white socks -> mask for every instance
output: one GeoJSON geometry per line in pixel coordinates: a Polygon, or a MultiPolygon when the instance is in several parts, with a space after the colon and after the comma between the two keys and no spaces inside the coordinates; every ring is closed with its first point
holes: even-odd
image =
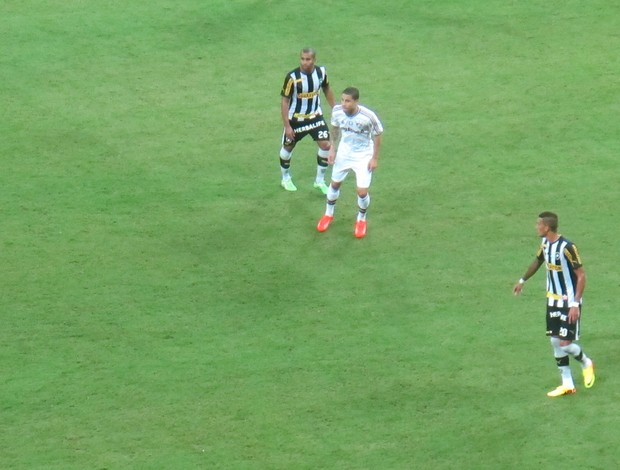
{"type": "Polygon", "coordinates": [[[369,206],[370,202],[370,194],[367,193],[365,197],[362,198],[358,196],[357,201],[358,199],[358,204],[359,210],[357,218],[358,221],[367,219],[366,218],[366,211],[369,206]]]}
{"type": "Polygon", "coordinates": [[[321,183],[325,181],[325,175],[327,171],[328,166],[322,167],[324,166],[317,165],[317,169],[315,182],[317,183],[321,183]]]}
{"type": "Polygon", "coordinates": [[[551,342],[556,360],[560,361],[564,364],[558,365],[561,374],[563,387],[574,388],[574,383],[570,367],[568,364],[568,356],[571,356],[581,363],[582,368],[588,367],[592,361],[583,352],[582,348],[578,344],[573,343],[563,346],[560,345],[560,339],[556,337],[550,337],[550,342],[551,342]]]}
{"type": "Polygon", "coordinates": [[[327,201],[325,214],[333,218],[335,207],[336,202],[340,194],[340,190],[335,190],[330,183],[326,197],[327,201]]]}
{"type": "MultiPolygon", "coordinates": [[[[325,215],[333,217],[336,203],[340,195],[340,191],[333,188],[330,183],[327,191],[326,200],[326,208],[325,215]]],[[[362,198],[358,196],[357,199],[359,211],[357,216],[357,220],[366,220],[366,211],[369,206],[370,202],[370,195],[366,193],[366,196],[362,198]]]]}
{"type": "Polygon", "coordinates": [[[560,366],[559,368],[561,375],[562,381],[562,385],[567,388],[575,388],[571,371],[569,366],[560,366]]]}

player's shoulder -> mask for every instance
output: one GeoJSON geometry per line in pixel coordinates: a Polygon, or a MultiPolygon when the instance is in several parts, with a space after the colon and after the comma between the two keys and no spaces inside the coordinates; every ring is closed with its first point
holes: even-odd
{"type": "Polygon", "coordinates": [[[374,110],[364,105],[359,104],[358,107],[358,114],[357,112],[358,119],[363,120],[369,121],[375,123],[380,123],[380,119],[374,110]]]}
{"type": "Polygon", "coordinates": [[[300,72],[301,74],[301,69],[299,66],[291,70],[286,74],[287,78],[292,77],[299,76],[300,72]]]}
{"type": "Polygon", "coordinates": [[[380,119],[376,113],[371,109],[364,105],[359,105],[359,111],[357,115],[362,120],[372,123],[373,127],[375,127],[377,133],[382,133],[383,129],[383,125],[380,119]]]}
{"type": "Polygon", "coordinates": [[[576,249],[576,245],[569,239],[563,236],[561,236],[561,238],[564,242],[567,248],[570,249],[576,249]]]}
{"type": "Polygon", "coordinates": [[[321,65],[315,65],[313,72],[321,81],[325,80],[327,76],[327,71],[325,66],[321,65]]]}
{"type": "Polygon", "coordinates": [[[343,118],[345,115],[342,105],[338,104],[332,108],[331,113],[331,118],[332,122],[337,121],[343,118]]]}
{"type": "Polygon", "coordinates": [[[572,241],[570,240],[565,236],[560,234],[558,238],[558,240],[560,243],[564,243],[569,245],[573,245],[572,241]]]}
{"type": "Polygon", "coordinates": [[[578,258],[578,249],[576,245],[569,239],[562,235],[560,235],[557,241],[558,245],[563,252],[566,253],[571,253],[572,256],[577,256],[578,258]]]}
{"type": "Polygon", "coordinates": [[[358,105],[359,111],[359,113],[363,115],[375,118],[377,118],[377,116],[376,112],[372,109],[365,105],[360,104],[358,105]]]}

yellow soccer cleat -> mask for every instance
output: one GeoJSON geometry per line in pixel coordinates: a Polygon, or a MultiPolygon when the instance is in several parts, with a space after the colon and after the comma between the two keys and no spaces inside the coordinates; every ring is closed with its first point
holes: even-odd
{"type": "Polygon", "coordinates": [[[576,393],[576,388],[572,388],[566,387],[562,385],[547,393],[548,398],[549,397],[558,397],[566,395],[568,395],[576,393]]]}
{"type": "Polygon", "coordinates": [[[592,360],[590,360],[590,362],[588,366],[583,368],[582,371],[584,382],[584,384],[586,388],[590,388],[594,385],[595,379],[594,364],[592,360]]]}

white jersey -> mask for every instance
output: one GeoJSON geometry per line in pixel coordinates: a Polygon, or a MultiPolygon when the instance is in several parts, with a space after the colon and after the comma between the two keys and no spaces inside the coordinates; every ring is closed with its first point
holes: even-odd
{"type": "Polygon", "coordinates": [[[338,154],[350,155],[355,154],[366,156],[372,156],[374,145],[373,138],[383,133],[383,128],[382,124],[374,112],[362,105],[358,105],[358,111],[355,115],[349,116],[344,111],[342,105],[336,105],[333,109],[331,119],[331,124],[341,129],[341,137],[338,149],[338,154]]]}

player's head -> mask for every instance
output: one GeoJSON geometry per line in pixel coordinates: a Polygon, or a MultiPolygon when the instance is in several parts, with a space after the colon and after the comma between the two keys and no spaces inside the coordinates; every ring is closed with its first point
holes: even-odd
{"type": "Polygon", "coordinates": [[[347,95],[351,97],[354,101],[359,101],[360,94],[359,89],[358,89],[354,87],[347,87],[342,93],[343,95],[347,95]]]}
{"type": "Polygon", "coordinates": [[[308,47],[306,47],[301,50],[301,54],[310,54],[313,56],[311,57],[316,57],[316,51],[314,48],[308,47]]]}
{"type": "Polygon", "coordinates": [[[539,235],[543,236],[550,231],[550,232],[557,233],[559,222],[557,214],[549,211],[544,211],[538,215],[537,228],[539,235]]]}
{"type": "Polygon", "coordinates": [[[300,57],[300,67],[304,72],[309,73],[313,71],[315,66],[316,55],[316,51],[312,48],[306,47],[301,50],[300,57]]]}
{"type": "Polygon", "coordinates": [[[341,104],[343,109],[346,114],[351,115],[356,113],[358,105],[359,97],[359,90],[354,87],[348,87],[342,92],[341,99],[341,104]]]}

